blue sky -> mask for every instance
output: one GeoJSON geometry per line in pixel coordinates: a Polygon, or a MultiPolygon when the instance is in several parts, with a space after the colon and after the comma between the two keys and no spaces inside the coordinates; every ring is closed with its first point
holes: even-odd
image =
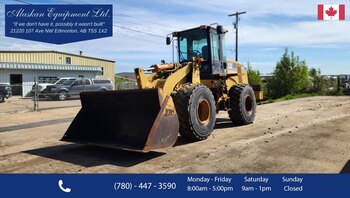
{"type": "MultiPolygon", "coordinates": [[[[165,36],[173,31],[196,27],[202,24],[221,23],[228,31],[226,41],[227,57],[234,60],[234,32],[232,24],[234,19],[226,15],[238,11],[247,11],[246,15],[242,15],[240,22],[239,43],[240,48],[239,55],[239,61],[246,65],[247,62],[264,74],[272,72],[275,65],[282,55],[286,47],[306,61],[309,67],[321,68],[323,74],[331,74],[350,73],[350,15],[346,12],[346,21],[317,21],[317,3],[330,3],[334,4],[345,3],[349,11],[350,1],[334,1],[276,0],[209,0],[205,1],[199,0],[120,0],[110,1],[104,0],[97,3],[113,4],[114,12],[114,24],[155,34],[165,36]]],[[[86,55],[109,59],[116,61],[116,72],[133,71],[133,67],[147,67],[164,59],[169,63],[172,59],[171,47],[165,45],[165,38],[157,37],[121,29],[114,27],[114,33],[113,37],[62,45],[56,45],[4,37],[4,7],[1,3],[14,4],[22,4],[13,0],[0,0],[0,46],[0,50],[58,50],[77,54],[81,50],[86,55]]],[[[32,4],[39,3],[69,4],[95,3],[98,1],[84,0],[23,0],[32,4]]]]}

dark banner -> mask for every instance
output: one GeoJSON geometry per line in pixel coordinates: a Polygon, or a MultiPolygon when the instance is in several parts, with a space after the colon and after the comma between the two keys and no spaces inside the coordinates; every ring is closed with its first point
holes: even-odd
{"type": "Polygon", "coordinates": [[[178,198],[185,197],[218,197],[222,198],[243,197],[327,197],[347,196],[350,192],[350,174],[344,174],[337,175],[319,174],[84,174],[4,174],[0,176],[1,197],[6,197],[174,197],[178,198]]]}
{"type": "Polygon", "coordinates": [[[56,44],[62,44],[94,39],[113,36],[113,12],[112,5],[5,5],[5,36],[10,37],[30,40],[56,44]]]}

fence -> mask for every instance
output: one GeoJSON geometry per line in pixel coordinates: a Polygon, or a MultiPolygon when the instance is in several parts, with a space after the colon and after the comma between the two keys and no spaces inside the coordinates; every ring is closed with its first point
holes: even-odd
{"type": "Polygon", "coordinates": [[[130,77],[127,76],[115,75],[117,83],[116,81],[115,85],[115,89],[118,90],[135,89],[137,89],[137,83],[134,75],[129,75],[130,77]]]}
{"type": "MultiPolygon", "coordinates": [[[[80,92],[84,91],[88,91],[83,85],[82,90],[70,90],[69,93],[64,96],[66,100],[62,101],[62,94],[47,90],[51,87],[49,86],[54,84],[55,80],[49,81],[46,79],[35,79],[31,82],[8,85],[6,86],[11,86],[12,90],[12,97],[6,100],[6,104],[0,104],[0,114],[7,114],[11,113],[32,111],[52,109],[59,108],[80,107],[81,105],[79,98],[80,92]]],[[[136,89],[138,84],[134,81],[130,81],[129,82],[125,82],[115,83],[115,90],[136,89]]]]}
{"type": "Polygon", "coordinates": [[[118,90],[134,89],[138,88],[137,87],[137,83],[135,82],[119,82],[115,84],[115,89],[118,90]]]}
{"type": "Polygon", "coordinates": [[[79,98],[79,93],[85,90],[75,90],[75,92],[69,92],[69,96],[66,92],[66,99],[68,100],[62,101],[59,100],[59,93],[50,92],[46,90],[47,86],[54,85],[46,80],[38,80],[34,79],[34,81],[9,85],[11,88],[12,93],[12,97],[5,99],[5,104],[0,104],[0,115],[5,114],[11,114],[13,113],[24,112],[42,110],[61,108],[80,107],[81,105],[79,98]]]}

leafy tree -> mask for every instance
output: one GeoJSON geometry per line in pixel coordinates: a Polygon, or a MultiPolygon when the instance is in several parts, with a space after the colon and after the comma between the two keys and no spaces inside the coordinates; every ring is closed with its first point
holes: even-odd
{"type": "Polygon", "coordinates": [[[298,56],[295,56],[293,51],[289,56],[288,49],[286,49],[284,53],[279,62],[277,62],[276,66],[273,73],[273,77],[267,82],[268,96],[272,98],[279,98],[285,96],[289,94],[295,94],[307,89],[309,85],[308,67],[305,61],[300,61],[298,56]]]}
{"type": "Polygon", "coordinates": [[[262,81],[260,73],[258,70],[253,70],[253,69],[249,62],[248,63],[248,76],[249,84],[253,86],[256,85],[261,85],[262,83],[262,81]]]}
{"type": "Polygon", "coordinates": [[[305,61],[299,61],[297,57],[297,62],[296,62],[294,67],[292,68],[292,72],[291,76],[293,84],[292,82],[292,85],[291,94],[293,94],[305,91],[310,85],[308,70],[308,68],[305,61]]]}
{"type": "Polygon", "coordinates": [[[309,71],[309,75],[311,79],[312,85],[311,91],[315,92],[319,92],[323,91],[327,88],[328,84],[327,78],[326,80],[322,75],[321,77],[321,70],[319,69],[311,68],[309,71]]]}

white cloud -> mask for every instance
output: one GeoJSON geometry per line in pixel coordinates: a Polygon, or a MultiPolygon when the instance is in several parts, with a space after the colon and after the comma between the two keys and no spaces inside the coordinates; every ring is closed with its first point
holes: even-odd
{"type": "Polygon", "coordinates": [[[319,22],[318,20],[314,22],[300,22],[292,24],[287,24],[279,26],[275,25],[263,26],[245,26],[241,34],[245,39],[243,44],[263,44],[288,46],[289,45],[311,45],[320,44],[318,45],[327,44],[339,44],[350,43],[350,22],[342,22],[326,21],[319,22]]]}
{"type": "MultiPolygon", "coordinates": [[[[234,45],[234,35],[232,25],[233,18],[229,18],[227,14],[237,11],[247,11],[248,13],[242,17],[240,28],[240,45],[253,46],[261,45],[266,47],[263,51],[267,53],[289,46],[336,48],[345,43],[350,44],[350,22],[341,22],[331,21],[327,22],[313,21],[293,21],[294,17],[316,17],[316,7],[319,1],[305,1],[299,0],[291,1],[269,0],[271,1],[252,0],[248,1],[244,0],[218,0],[214,1],[190,0],[153,0],[157,7],[167,5],[168,9],[174,8],[173,12],[164,11],[154,12],[146,8],[128,6],[121,2],[114,3],[114,23],[129,28],[164,36],[175,30],[180,30],[198,26],[202,24],[207,24],[218,22],[230,31],[227,35],[226,41],[229,49],[234,45]],[[292,23],[275,23],[273,17],[286,16],[291,19],[292,23]],[[261,18],[273,15],[271,20],[261,24],[261,18]],[[175,12],[182,6],[186,8],[179,13],[175,12]]],[[[171,61],[171,47],[165,45],[165,39],[114,27],[115,37],[62,45],[55,45],[9,38],[0,36],[0,50],[56,50],[77,53],[81,50],[87,55],[110,59],[117,61],[117,71],[130,71],[136,65],[145,67],[162,59],[171,61]]],[[[276,62],[270,62],[251,63],[264,70],[276,62]]],[[[2,25],[3,19],[0,24],[0,35],[4,32],[2,25]]],[[[254,58],[243,54],[243,58],[247,60],[254,58]]],[[[0,14],[1,12],[4,6],[0,6],[0,14]]],[[[109,0],[102,3],[111,3],[109,0]]]]}

